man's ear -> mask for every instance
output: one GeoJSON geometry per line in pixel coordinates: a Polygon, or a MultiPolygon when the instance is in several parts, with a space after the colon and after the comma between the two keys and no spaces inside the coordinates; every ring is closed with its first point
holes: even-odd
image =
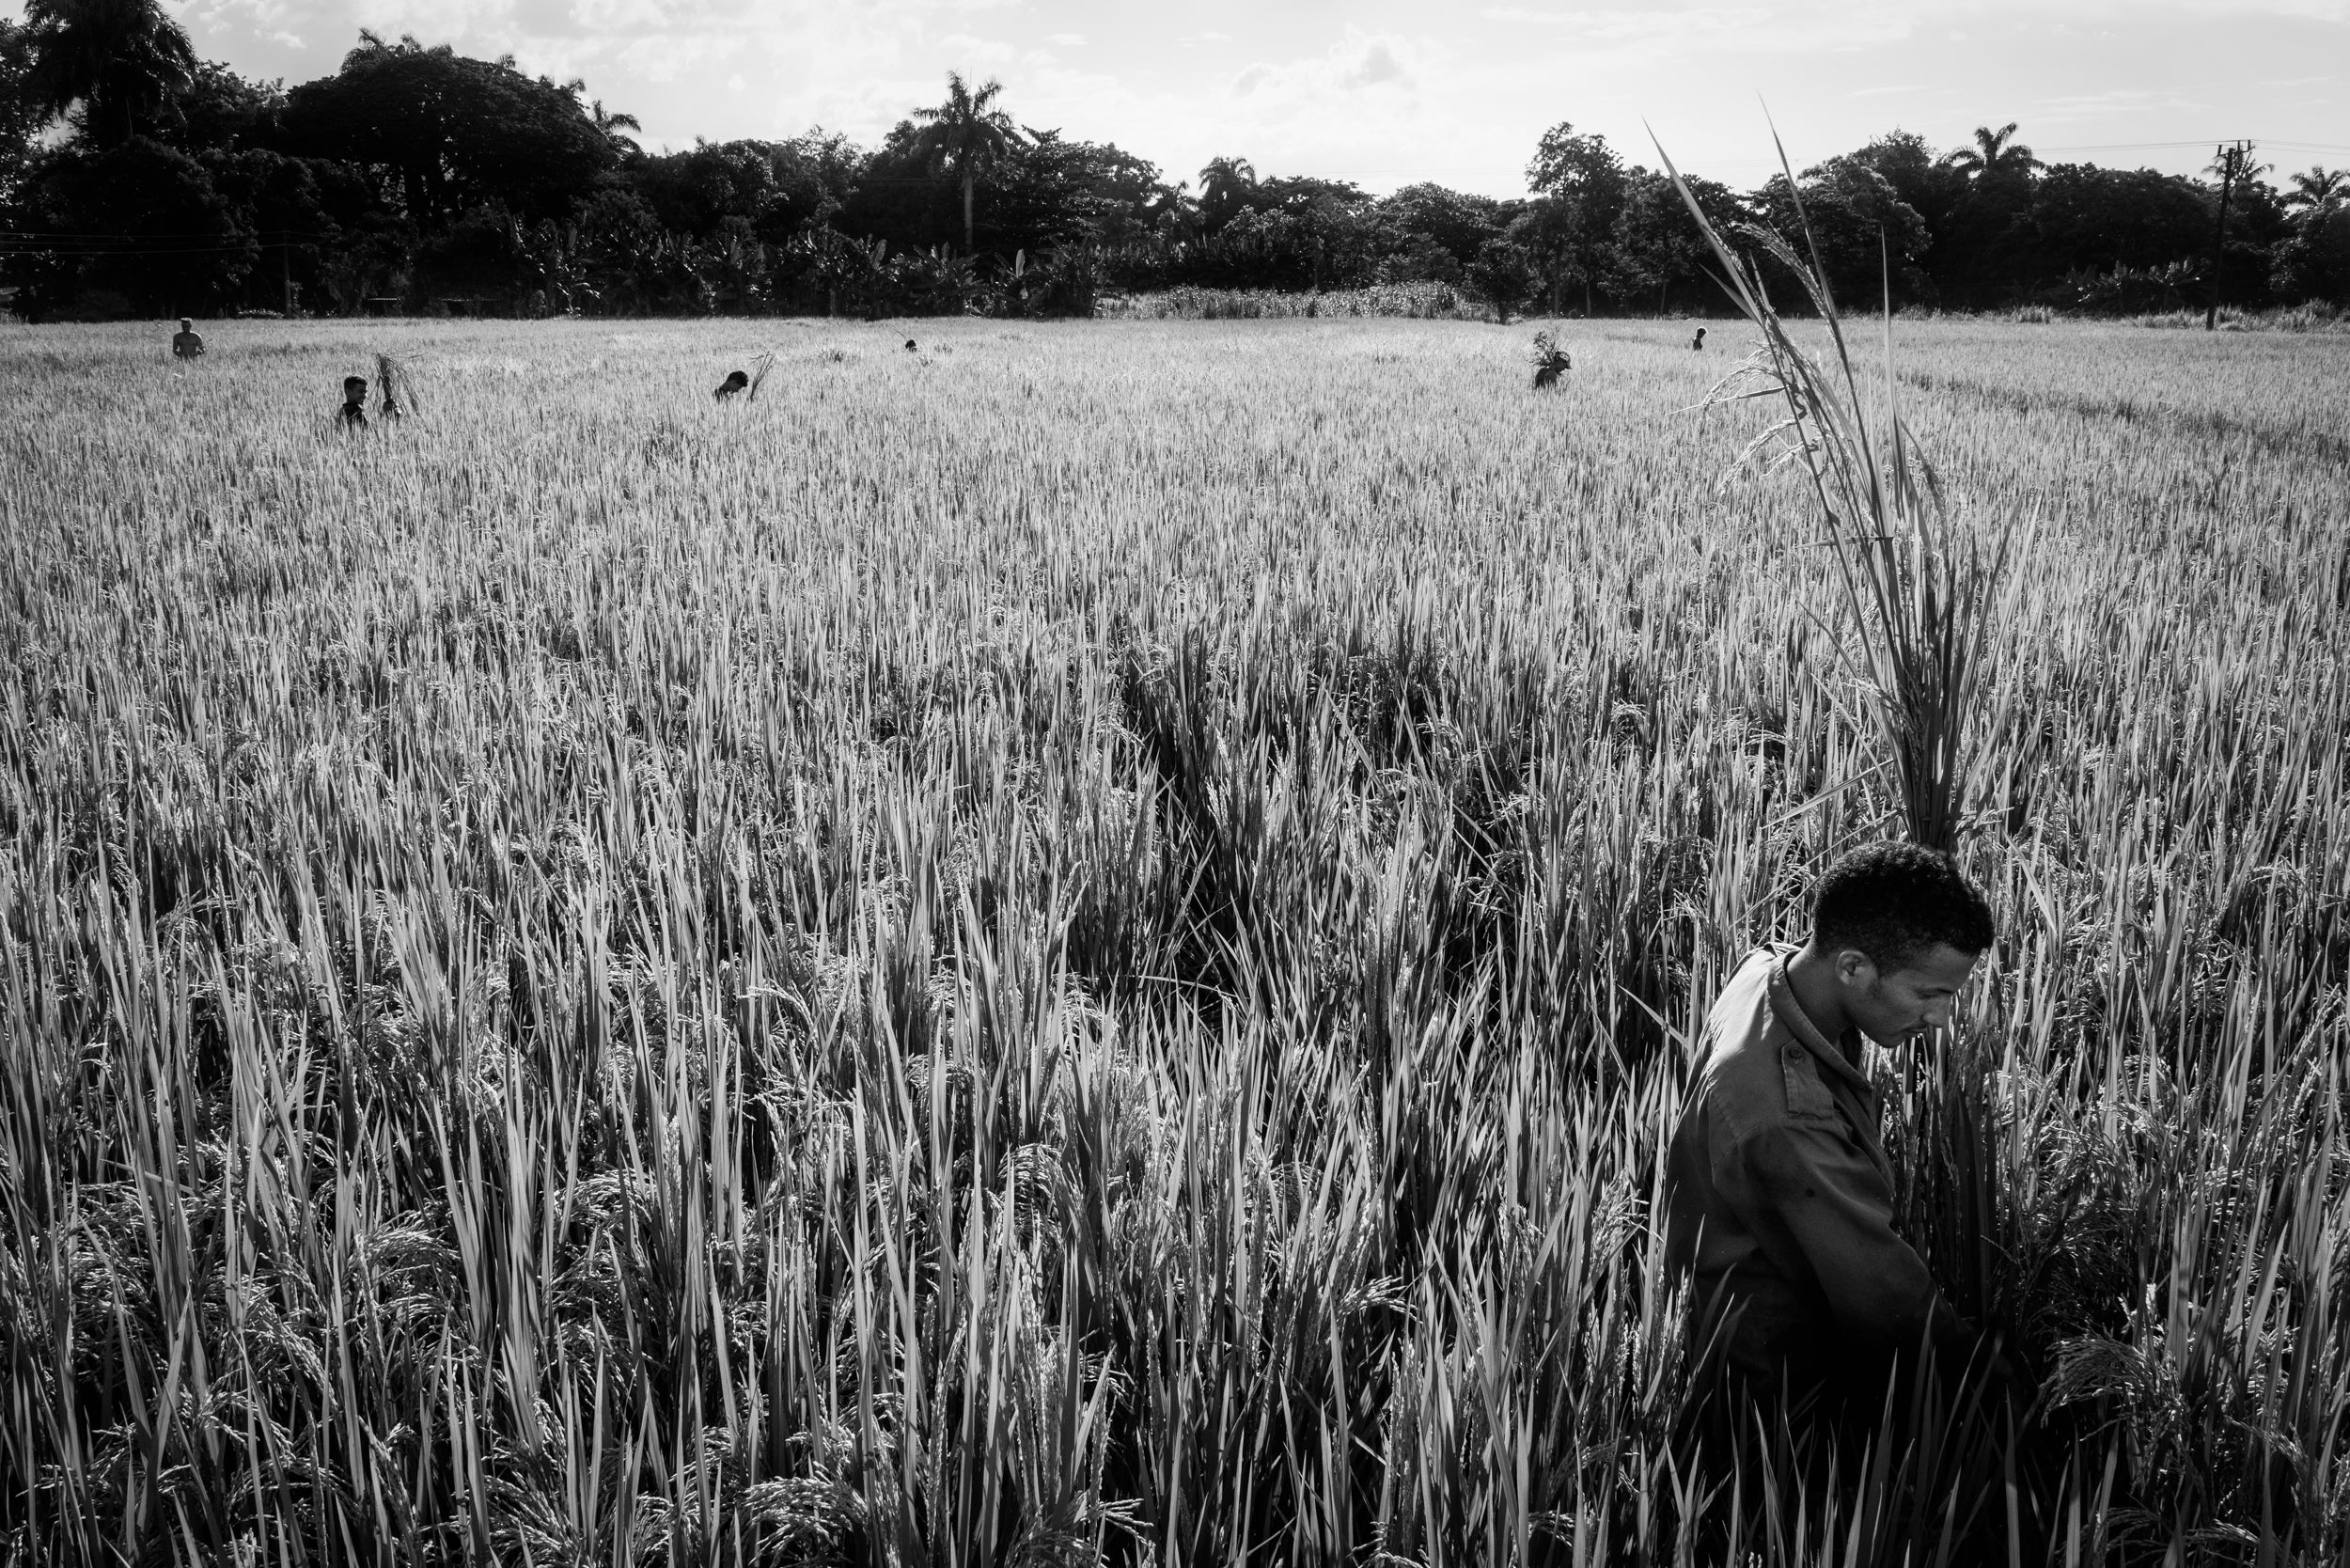
{"type": "Polygon", "coordinates": [[[1835,955],[1834,971],[1840,982],[1847,986],[1865,989],[1874,983],[1877,977],[1875,965],[1866,954],[1855,949],[1842,949],[1835,955]]]}

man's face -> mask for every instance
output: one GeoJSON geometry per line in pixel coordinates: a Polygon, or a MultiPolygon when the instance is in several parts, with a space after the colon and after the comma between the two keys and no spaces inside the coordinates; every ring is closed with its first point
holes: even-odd
{"type": "Polygon", "coordinates": [[[366,386],[363,383],[347,384],[345,388],[345,400],[347,404],[353,405],[363,404],[366,397],[366,386]]]}
{"type": "Polygon", "coordinates": [[[1863,954],[1848,950],[1839,955],[1838,975],[1845,988],[1847,1012],[1864,1034],[1884,1046],[1895,1046],[1927,1030],[1947,1027],[1954,1001],[1981,957],[1944,943],[1906,955],[1897,966],[1882,971],[1863,954]]]}

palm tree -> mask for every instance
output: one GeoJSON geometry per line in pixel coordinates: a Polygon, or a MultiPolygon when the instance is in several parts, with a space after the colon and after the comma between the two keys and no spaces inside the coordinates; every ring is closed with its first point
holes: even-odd
{"type": "Polygon", "coordinates": [[[1199,207],[1203,222],[1212,227],[1219,227],[1257,186],[1257,174],[1251,163],[1245,158],[1218,155],[1199,171],[1200,184],[1199,207]]]}
{"type": "Polygon", "coordinates": [[[2041,165],[2029,146],[2013,140],[2018,129],[2018,122],[2010,122],[1998,130],[1979,126],[1974,133],[1976,146],[1953,150],[1941,161],[1947,165],[1959,169],[1974,180],[2007,175],[2025,175],[2041,165]]]}
{"type": "Polygon", "coordinates": [[[32,109],[45,116],[64,116],[79,103],[84,133],[106,146],[119,146],[135,134],[140,115],[157,115],[169,106],[175,94],[192,80],[197,61],[187,35],[178,23],[164,13],[157,0],[25,0],[25,28],[33,54],[27,83],[32,109]]]}
{"type": "Polygon", "coordinates": [[[2284,204],[2289,207],[2305,208],[2312,212],[2321,212],[2350,196],[2350,170],[2329,169],[2314,165],[2309,171],[2289,176],[2294,189],[2284,196],[2284,204]]]}
{"type": "Polygon", "coordinates": [[[1144,215],[1152,230],[1163,233],[1181,233],[1187,229],[1197,214],[1197,208],[1188,196],[1188,181],[1178,180],[1171,185],[1160,184],[1145,204],[1144,215]]]}
{"type": "Polygon", "coordinates": [[[623,112],[606,112],[599,99],[590,104],[590,118],[596,128],[624,160],[641,150],[640,146],[629,133],[641,133],[641,123],[636,117],[623,112]]]}
{"type": "Polygon", "coordinates": [[[974,93],[958,72],[949,72],[948,99],[934,107],[915,110],[914,118],[925,124],[919,145],[955,175],[962,186],[966,251],[974,250],[974,194],[979,172],[1021,143],[1021,133],[1008,114],[995,105],[1002,86],[991,78],[974,93]]]}
{"type": "MultiPolygon", "coordinates": [[[[628,132],[642,132],[641,122],[631,114],[605,111],[600,99],[582,105],[582,111],[623,163],[642,149],[628,132]]],[[[585,78],[575,77],[562,84],[561,89],[576,102],[584,99],[588,90],[585,78]]]]}

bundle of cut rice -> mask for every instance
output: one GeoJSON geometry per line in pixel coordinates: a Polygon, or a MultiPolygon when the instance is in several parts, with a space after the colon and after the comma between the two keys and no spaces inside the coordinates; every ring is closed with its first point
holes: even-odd
{"type": "Polygon", "coordinates": [[[379,417],[396,419],[418,412],[414,387],[414,378],[405,363],[391,355],[379,353],[376,356],[379,417]]]}
{"type": "Polygon", "coordinates": [[[1570,355],[1555,342],[1547,330],[1535,334],[1532,357],[1535,366],[1534,389],[1543,389],[1555,387],[1563,372],[1572,368],[1570,355]]]}

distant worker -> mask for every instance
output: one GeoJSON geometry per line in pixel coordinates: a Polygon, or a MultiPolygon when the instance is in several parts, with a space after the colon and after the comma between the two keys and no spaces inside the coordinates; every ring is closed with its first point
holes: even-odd
{"type": "Polygon", "coordinates": [[[1691,343],[1692,351],[1703,352],[1707,328],[1700,324],[1697,329],[1691,343]]]}
{"type": "Polygon", "coordinates": [[[367,428],[368,422],[365,404],[368,384],[367,378],[350,374],[343,381],[344,400],[337,414],[338,422],[347,430],[367,428]]]}
{"type": "Polygon", "coordinates": [[[749,384],[749,379],[745,372],[738,369],[729,373],[722,384],[715,389],[713,396],[715,400],[722,402],[745,390],[749,384]]]}
{"type": "MultiPolygon", "coordinates": [[[[1913,1356],[1929,1336],[1951,1371],[1977,1346],[1978,1337],[1942,1294],[1919,1252],[1895,1228],[1894,1174],[1882,1142],[1880,1098],[1862,1064],[1867,1042],[1898,1050],[1929,1029],[1948,1027],[1951,1006],[1996,934],[1991,908],[1947,855],[1907,842],[1882,842],[1853,852],[1830,868],[1818,888],[1808,944],[1766,946],[1750,953],[1711,1005],[1700,1039],[1701,1064],[1668,1149],[1665,1233],[1668,1268],[1691,1279],[1698,1343],[1717,1338],[1730,1368],[1760,1389],[1778,1384],[1852,1398],[1872,1414],[1897,1356],[1913,1356]]],[[[1993,1375],[2015,1375],[1994,1346],[1993,1375]]]]}
{"type": "Polygon", "coordinates": [[[201,336],[195,331],[191,318],[180,318],[179,330],[170,342],[176,358],[186,360],[201,357],[205,353],[205,345],[201,336]]]}
{"type": "Polygon", "coordinates": [[[1554,389],[1559,384],[1561,375],[1572,368],[1572,361],[1567,352],[1555,341],[1546,330],[1535,335],[1532,355],[1535,371],[1533,385],[1536,390],[1554,389]]]}
{"type": "Polygon", "coordinates": [[[904,347],[906,352],[912,353],[916,351],[916,343],[915,339],[910,338],[905,341],[904,347]]]}

